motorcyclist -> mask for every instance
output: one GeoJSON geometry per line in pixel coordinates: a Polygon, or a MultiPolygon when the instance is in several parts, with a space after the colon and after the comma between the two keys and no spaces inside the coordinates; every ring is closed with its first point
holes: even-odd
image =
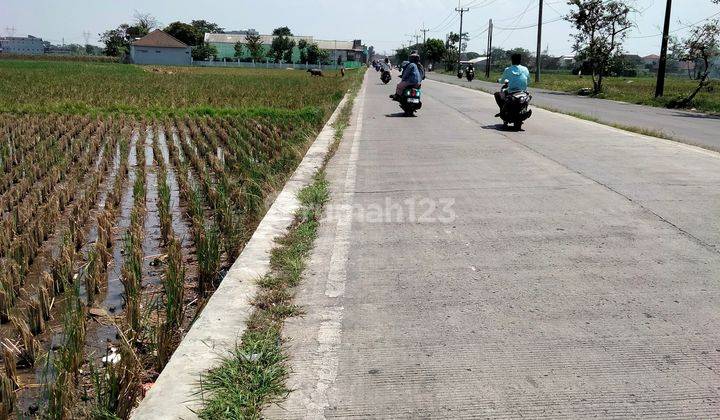
{"type": "Polygon", "coordinates": [[[420,86],[425,77],[423,68],[420,62],[420,56],[414,51],[409,57],[409,62],[402,70],[401,81],[397,86],[395,94],[390,96],[391,98],[396,100],[400,98],[406,88],[414,86],[420,86]]]}
{"type": "Polygon", "coordinates": [[[384,71],[390,71],[391,67],[389,58],[387,56],[381,64],[381,70],[384,71]]]}
{"type": "MultiPolygon", "coordinates": [[[[507,88],[502,89],[494,94],[496,102],[502,112],[502,110],[506,101],[506,96],[513,93],[527,91],[530,78],[529,70],[525,66],[521,65],[522,58],[521,54],[516,53],[511,56],[511,61],[512,65],[506,68],[498,81],[502,85],[504,85],[507,79],[507,88]]],[[[499,112],[496,116],[500,116],[499,112]]]]}

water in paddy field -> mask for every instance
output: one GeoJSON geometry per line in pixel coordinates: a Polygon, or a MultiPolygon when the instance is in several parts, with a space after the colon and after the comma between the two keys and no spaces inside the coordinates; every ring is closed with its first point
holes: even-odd
{"type": "MultiPolygon", "coordinates": [[[[133,186],[137,176],[136,171],[137,167],[136,150],[140,136],[136,130],[132,132],[128,157],[128,166],[129,170],[128,177],[120,202],[120,212],[118,216],[118,223],[114,229],[115,235],[112,253],[113,255],[112,261],[108,269],[108,277],[107,286],[104,297],[99,297],[99,307],[107,311],[110,316],[117,315],[122,309],[124,288],[120,279],[122,267],[124,263],[123,246],[123,237],[130,225],[130,216],[133,206],[133,186]]],[[[100,324],[96,330],[88,335],[95,335],[87,342],[97,345],[99,349],[104,349],[106,340],[114,340],[117,332],[115,326],[100,324]]]]}
{"type": "Polygon", "coordinates": [[[145,155],[146,181],[146,215],[144,228],[145,232],[143,239],[143,252],[144,256],[143,271],[143,287],[150,285],[157,285],[160,281],[161,267],[159,263],[164,252],[160,247],[161,237],[160,222],[157,201],[159,199],[157,187],[157,169],[154,164],[154,152],[152,146],[154,132],[152,128],[148,128],[144,139],[145,155]]]}
{"type": "MultiPolygon", "coordinates": [[[[180,138],[178,133],[176,129],[173,129],[171,138],[175,148],[178,154],[178,158],[181,163],[187,163],[187,159],[182,148],[180,138]]],[[[194,187],[196,184],[193,176],[192,171],[188,171],[187,175],[189,184],[194,187]]]]}
{"type": "Polygon", "coordinates": [[[97,216],[98,212],[103,210],[109,193],[118,175],[121,157],[120,154],[120,145],[118,141],[116,145],[113,159],[113,163],[106,178],[103,180],[103,184],[101,186],[96,207],[91,216],[91,228],[85,240],[89,243],[94,243],[97,239],[98,231],[97,216]]]}
{"type": "Polygon", "coordinates": [[[172,215],[172,227],[175,234],[181,241],[181,248],[185,248],[188,243],[188,227],[183,216],[185,213],[181,207],[179,187],[173,166],[170,162],[169,151],[167,142],[166,133],[162,130],[158,130],[158,141],[167,169],[167,182],[170,189],[170,211],[172,215]]]}
{"type": "MultiPolygon", "coordinates": [[[[19,394],[18,402],[15,413],[21,414],[33,411],[43,397],[41,393],[41,386],[45,381],[43,370],[45,366],[38,362],[34,368],[19,368],[18,372],[21,384],[25,387],[19,394]]],[[[118,144],[112,157],[112,161],[99,188],[98,198],[84,229],[86,233],[84,246],[79,252],[83,257],[83,261],[87,261],[87,255],[97,238],[97,228],[96,217],[97,209],[103,208],[110,187],[113,183],[119,169],[120,157],[119,145],[118,144]]],[[[58,254],[54,250],[60,247],[62,235],[56,234],[43,244],[43,258],[36,260],[26,278],[25,289],[33,295],[37,294],[41,274],[49,269],[52,259],[52,254],[58,254]]],[[[60,325],[62,305],[62,296],[57,296],[52,309],[53,318],[46,322],[46,328],[45,332],[36,336],[41,348],[45,350],[58,348],[63,342],[62,326],[60,325]]],[[[100,169],[105,154],[101,152],[93,167],[96,171],[100,169]]],[[[12,331],[5,329],[10,327],[7,323],[3,328],[3,337],[8,338],[8,334],[12,335],[12,331]]],[[[55,232],[63,232],[68,226],[59,223],[55,232]]],[[[82,299],[86,296],[84,284],[80,285],[82,299]]],[[[78,191],[83,191],[81,186],[78,191]]],[[[68,206],[66,213],[70,211],[68,206]]]]}

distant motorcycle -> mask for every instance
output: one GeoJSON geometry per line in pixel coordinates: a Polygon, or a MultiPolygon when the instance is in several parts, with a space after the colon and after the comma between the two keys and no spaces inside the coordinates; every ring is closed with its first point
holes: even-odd
{"type": "Polygon", "coordinates": [[[405,116],[414,116],[415,112],[422,108],[422,104],[421,97],[422,93],[420,84],[408,87],[404,90],[402,95],[398,98],[397,96],[393,95],[393,100],[399,101],[401,109],[404,111],[405,116]]]}
{"type": "Polygon", "coordinates": [[[384,84],[388,84],[391,80],[392,78],[391,74],[389,70],[383,69],[381,75],[380,79],[384,84]]]}
{"type": "Polygon", "coordinates": [[[501,91],[504,98],[504,103],[500,112],[498,115],[503,121],[503,126],[506,127],[510,124],[512,124],[516,130],[520,130],[524,122],[532,116],[532,110],[528,108],[532,97],[528,92],[523,91],[519,92],[507,93],[507,81],[503,86],[501,91]]]}
{"type": "Polygon", "coordinates": [[[462,79],[464,75],[462,69],[459,69],[457,75],[458,79],[462,79]]]}
{"type": "Polygon", "coordinates": [[[466,77],[468,82],[471,82],[475,77],[475,72],[473,67],[469,67],[466,71],[466,77]]]}

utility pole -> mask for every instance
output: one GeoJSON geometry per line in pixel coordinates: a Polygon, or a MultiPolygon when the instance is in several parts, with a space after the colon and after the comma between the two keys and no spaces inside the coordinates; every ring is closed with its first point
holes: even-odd
{"type": "Polygon", "coordinates": [[[543,4],[543,0],[539,0],[538,26],[537,35],[537,41],[536,64],[535,84],[540,83],[541,65],[541,53],[542,31],[542,26],[543,4]]]}
{"type": "Polygon", "coordinates": [[[411,48],[413,44],[413,37],[416,37],[417,39],[417,34],[406,34],[404,35],[408,37],[408,48],[411,48]]]}
{"type": "Polygon", "coordinates": [[[459,35],[458,56],[458,60],[457,62],[458,66],[458,70],[460,69],[460,65],[462,49],[463,37],[463,16],[465,12],[469,12],[470,8],[463,8],[460,6],[460,2],[459,0],[458,8],[455,9],[455,11],[460,13],[460,30],[459,35]]]}
{"type": "Polygon", "coordinates": [[[488,42],[486,58],[486,62],[485,75],[489,80],[491,70],[492,50],[493,28],[493,23],[492,19],[489,20],[488,35],[488,42]]]}
{"type": "Polygon", "coordinates": [[[419,44],[419,36],[417,33],[414,35],[416,42],[416,46],[420,45],[419,44]]]}
{"type": "Polygon", "coordinates": [[[423,44],[425,44],[427,40],[427,38],[426,36],[428,31],[430,30],[424,27],[425,26],[423,23],[423,28],[419,31],[423,33],[423,44]]]}
{"type": "Polygon", "coordinates": [[[661,52],[658,71],[656,87],[655,98],[660,97],[664,95],[664,89],[666,72],[667,58],[667,53],[671,15],[671,10],[672,0],[667,0],[664,24],[661,52]]]}

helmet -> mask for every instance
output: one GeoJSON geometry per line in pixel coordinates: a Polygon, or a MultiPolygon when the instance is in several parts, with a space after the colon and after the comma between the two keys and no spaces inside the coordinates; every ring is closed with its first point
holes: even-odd
{"type": "Polygon", "coordinates": [[[420,57],[418,53],[417,52],[413,52],[409,57],[409,61],[416,64],[420,62],[420,57]]]}

